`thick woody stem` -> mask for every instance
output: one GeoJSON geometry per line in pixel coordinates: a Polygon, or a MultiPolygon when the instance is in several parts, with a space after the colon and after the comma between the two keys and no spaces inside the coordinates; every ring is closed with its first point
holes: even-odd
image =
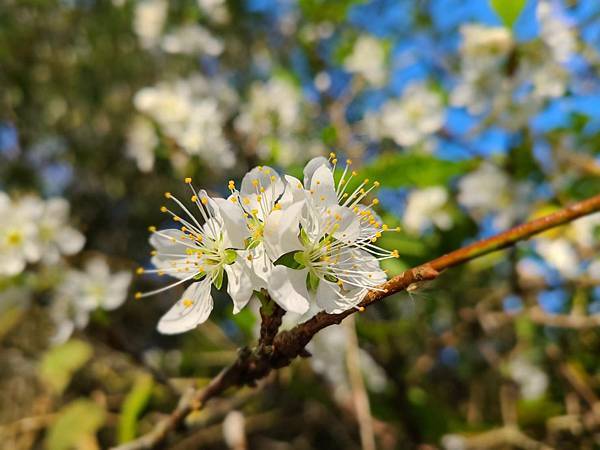
{"type": "Polygon", "coordinates": [[[115,448],[114,450],[130,450],[154,448],[168,436],[169,432],[177,428],[191,411],[200,408],[210,399],[221,394],[230,387],[252,385],[258,380],[266,376],[271,370],[287,366],[297,357],[306,355],[305,347],[316,333],[327,326],[340,323],[346,317],[391,295],[407,289],[412,284],[437,278],[442,271],[512,245],[549,229],[557,227],[581,217],[600,211],[600,194],[549,215],[515,227],[502,233],[466,246],[402,273],[380,286],[381,290],[369,292],[358,307],[336,314],[319,313],[307,321],[298,325],[293,329],[275,334],[281,322],[281,316],[268,316],[266,325],[264,316],[259,345],[252,350],[246,348],[241,350],[238,359],[214,378],[206,388],[183,397],[178,406],[167,418],[159,423],[151,433],[127,444],[115,448]],[[273,320],[273,324],[268,324],[268,320],[273,320]]]}

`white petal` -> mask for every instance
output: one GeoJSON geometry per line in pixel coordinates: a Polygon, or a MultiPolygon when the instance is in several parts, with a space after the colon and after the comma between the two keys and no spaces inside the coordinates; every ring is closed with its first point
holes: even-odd
{"type": "Polygon", "coordinates": [[[70,227],[66,227],[59,231],[56,237],[56,242],[62,253],[66,255],[72,255],[78,253],[83,247],[85,243],[85,237],[81,233],[74,229],[70,227]]]}
{"type": "Polygon", "coordinates": [[[301,182],[296,178],[285,174],[285,191],[281,198],[279,202],[284,208],[288,206],[293,203],[304,201],[306,200],[306,192],[301,182]]]}
{"type": "Polygon", "coordinates": [[[207,276],[204,280],[192,284],[187,288],[182,297],[160,320],[157,327],[158,331],[164,334],[173,334],[182,333],[190,330],[207,320],[213,308],[213,301],[210,294],[211,280],[207,276]]]}
{"type": "MultiPolygon", "coordinates": [[[[151,245],[160,253],[182,255],[180,256],[185,258],[187,246],[182,242],[187,242],[185,233],[177,229],[165,229],[152,234],[149,240],[151,245]]],[[[162,257],[161,255],[161,259],[169,259],[174,257],[167,257],[169,256],[162,257]]]]}
{"type": "Polygon", "coordinates": [[[353,299],[341,297],[339,296],[340,288],[337,284],[324,279],[320,279],[315,297],[317,305],[328,313],[339,313],[348,309],[353,306],[352,303],[353,299]]]}
{"type": "Polygon", "coordinates": [[[236,203],[220,198],[215,198],[214,201],[218,205],[223,223],[224,230],[232,247],[239,249],[244,247],[244,242],[247,237],[249,237],[249,232],[243,212],[240,206],[236,203]]]}
{"type": "Polygon", "coordinates": [[[21,273],[25,269],[26,263],[23,257],[15,252],[11,252],[9,253],[0,253],[0,275],[12,276],[21,273]]]}
{"type": "Polygon", "coordinates": [[[250,265],[250,272],[252,279],[252,283],[255,289],[257,290],[268,287],[268,281],[274,266],[272,262],[266,253],[264,245],[259,245],[253,249],[239,256],[246,258],[250,265]]]}
{"type": "Polygon", "coordinates": [[[322,166],[330,167],[329,162],[326,158],[320,156],[312,159],[307,163],[304,169],[304,185],[306,189],[311,189],[311,184],[313,176],[316,170],[322,166]]]}
{"type": "Polygon", "coordinates": [[[304,203],[292,203],[289,207],[278,210],[274,210],[266,219],[263,232],[263,241],[266,252],[273,262],[281,256],[292,251],[302,250],[303,247],[298,237],[300,216],[304,203]]]}
{"type": "MultiPolygon", "coordinates": [[[[253,293],[253,286],[249,267],[242,260],[231,265],[226,265],[224,268],[227,274],[227,290],[233,301],[234,305],[233,313],[236,314],[241,311],[241,309],[247,305],[253,293]]],[[[242,257],[239,255],[238,259],[242,257]]]]}
{"type": "Polygon", "coordinates": [[[361,228],[360,223],[360,219],[353,211],[346,207],[335,205],[327,209],[332,217],[339,217],[342,219],[337,222],[338,226],[336,230],[333,234],[334,237],[339,240],[347,243],[354,242],[360,237],[360,232],[361,228]]]}
{"type": "Polygon", "coordinates": [[[309,296],[306,284],[306,279],[308,272],[306,269],[298,270],[279,265],[275,266],[271,274],[268,291],[274,301],[287,311],[302,314],[306,312],[309,308],[309,296]]]}
{"type": "Polygon", "coordinates": [[[132,278],[131,273],[122,271],[110,276],[111,277],[108,288],[108,291],[100,306],[106,310],[113,310],[121,306],[126,299],[129,286],[132,278]]]}
{"type": "Polygon", "coordinates": [[[333,174],[330,168],[326,165],[322,165],[316,169],[312,177],[310,185],[310,197],[315,205],[317,207],[322,209],[334,205],[338,205],[338,202],[333,174]]]}

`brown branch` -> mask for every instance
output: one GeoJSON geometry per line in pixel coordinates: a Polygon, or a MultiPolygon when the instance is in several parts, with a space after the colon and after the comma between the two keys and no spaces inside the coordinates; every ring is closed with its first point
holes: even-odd
{"type": "Polygon", "coordinates": [[[534,235],[600,210],[600,194],[544,217],[518,226],[490,238],[473,243],[414,268],[408,270],[384,283],[378,291],[370,291],[357,308],[351,309],[338,314],[317,313],[314,317],[290,330],[281,332],[272,338],[272,345],[265,340],[253,349],[245,348],[241,349],[237,360],[214,378],[205,389],[183,396],[178,406],[166,419],[158,423],[152,432],[132,442],[115,448],[115,450],[132,450],[153,448],[166,439],[169,433],[180,426],[187,415],[195,409],[199,409],[211,398],[219,395],[231,387],[248,385],[252,386],[272,370],[287,366],[297,357],[306,355],[305,347],[316,333],[327,326],[340,323],[346,317],[391,295],[405,290],[414,283],[435,279],[441,271],[461,264],[487,254],[513,245],[534,235]]]}

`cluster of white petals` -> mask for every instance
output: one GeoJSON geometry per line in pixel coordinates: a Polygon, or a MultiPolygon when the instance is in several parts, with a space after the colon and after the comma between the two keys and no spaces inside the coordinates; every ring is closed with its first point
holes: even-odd
{"type": "Polygon", "coordinates": [[[346,57],[344,61],[344,66],[347,71],[358,74],[364,77],[366,81],[375,86],[381,86],[386,82],[388,70],[386,63],[386,51],[381,41],[374,37],[365,35],[361,35],[354,44],[351,54],[346,57]]]}
{"type": "MultiPolygon", "coordinates": [[[[219,168],[229,168],[235,164],[235,156],[228,141],[225,136],[224,129],[225,124],[233,107],[237,102],[237,95],[222,79],[209,79],[197,75],[191,77],[170,82],[161,82],[154,86],[146,87],[137,92],[134,98],[134,104],[138,111],[153,121],[168,139],[188,155],[198,155],[212,167],[219,168]]],[[[142,149],[144,140],[152,143],[151,130],[139,121],[133,124],[134,128],[129,132],[129,153],[136,158],[141,169],[152,165],[149,157],[142,149]]]]}
{"type": "Polygon", "coordinates": [[[385,138],[389,138],[395,141],[400,146],[411,146],[420,143],[443,127],[445,119],[444,105],[440,95],[423,83],[419,82],[408,85],[400,98],[386,102],[379,112],[367,112],[364,123],[368,136],[374,140],[385,138]]]}
{"type": "Polygon", "coordinates": [[[369,290],[376,290],[387,278],[378,261],[399,256],[397,251],[387,251],[377,246],[376,241],[388,228],[371,208],[379,202],[375,198],[368,204],[361,203],[380,183],[356,182],[357,173],[349,169],[349,159],[338,180],[334,182],[337,160],[332,153],[329,159],[317,156],[305,166],[303,182],[289,175],[282,177],[271,167],[258,166],[244,176],[239,190],[231,180],[228,186],[232,194],[227,198],[212,198],[204,191],[197,191],[187,177],[194,213],[170,193],[164,195],[175,204],[175,208],[161,207],[163,212],[170,214],[179,227],[162,231],[150,226],[153,269],[139,269],[138,273],[156,273],[177,278],[172,284],[150,292],[136,294],[136,298],[157,294],[175,286],[191,281],[180,299],[158,323],[159,331],[167,334],[183,332],[194,328],[207,319],[214,306],[210,288],[222,289],[226,282],[226,289],[233,302],[235,314],[247,305],[254,292],[268,293],[274,301],[286,311],[305,315],[310,309],[336,313],[356,307],[369,290]]]}
{"type": "Polygon", "coordinates": [[[69,205],[67,201],[61,198],[54,198],[43,200],[36,196],[31,195],[16,199],[11,199],[5,192],[0,192],[0,276],[13,276],[22,272],[26,267],[28,263],[40,263],[53,264],[57,262],[61,255],[72,255],[80,251],[85,242],[85,236],[69,225],[69,205]]]}
{"type": "Polygon", "coordinates": [[[109,311],[116,309],[126,300],[132,274],[128,271],[111,272],[107,263],[103,258],[95,257],[87,262],[83,271],[72,269],[67,271],[58,288],[50,310],[50,314],[57,328],[53,339],[55,343],[66,341],[75,329],[81,329],[85,327],[89,320],[90,313],[97,309],[109,311]]]}

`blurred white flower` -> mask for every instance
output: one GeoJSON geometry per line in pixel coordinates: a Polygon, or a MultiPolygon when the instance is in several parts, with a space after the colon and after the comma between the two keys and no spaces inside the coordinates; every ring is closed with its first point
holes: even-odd
{"type": "Polygon", "coordinates": [[[236,101],[235,94],[228,85],[219,80],[208,80],[200,76],[194,76],[187,79],[182,79],[171,82],[162,82],[154,86],[144,88],[137,92],[134,98],[134,104],[139,111],[154,119],[168,137],[172,139],[189,155],[198,155],[212,167],[221,169],[232,167],[235,163],[235,156],[224,134],[223,128],[233,105],[236,101]]]}
{"type": "Polygon", "coordinates": [[[587,269],[587,272],[590,277],[594,280],[600,281],[600,259],[594,259],[589,265],[587,269]]]}
{"type": "Polygon", "coordinates": [[[242,413],[235,410],[228,413],[223,420],[223,439],[228,447],[233,450],[243,450],[247,448],[246,444],[245,427],[245,419],[242,413]]]}
{"type": "Polygon", "coordinates": [[[409,231],[416,233],[421,233],[433,225],[443,230],[449,229],[453,223],[452,217],[444,208],[448,200],[448,193],[444,187],[437,186],[414,190],[409,194],[403,220],[406,227],[409,231]]]}
{"type": "Polygon", "coordinates": [[[495,214],[493,223],[496,228],[501,229],[509,227],[518,219],[527,214],[529,207],[528,199],[530,195],[531,187],[528,183],[516,183],[508,177],[506,173],[491,163],[485,162],[475,170],[462,177],[458,184],[458,194],[457,198],[460,204],[466,208],[475,220],[481,221],[487,214],[495,214]]]}
{"type": "Polygon", "coordinates": [[[527,400],[534,400],[540,398],[545,394],[549,383],[547,374],[542,370],[520,355],[511,360],[508,365],[508,370],[510,375],[520,388],[521,396],[527,400]]]}
{"type": "Polygon", "coordinates": [[[153,169],[155,160],[155,149],[159,142],[155,129],[151,121],[141,116],[137,116],[133,121],[131,126],[127,134],[127,155],[136,161],[138,169],[143,172],[149,172],[153,169]]]}
{"type": "Polygon", "coordinates": [[[228,22],[230,17],[229,12],[227,8],[226,0],[197,0],[197,3],[202,12],[212,21],[219,24],[223,24],[228,22]]]}
{"type": "Polygon", "coordinates": [[[364,77],[370,83],[375,86],[381,86],[385,84],[387,78],[386,53],[383,44],[379,40],[374,37],[366,35],[361,35],[355,42],[351,53],[344,61],[344,68],[349,72],[358,74],[364,77]]]}
{"type": "MultiPolygon", "coordinates": [[[[376,131],[377,136],[388,137],[394,140],[398,145],[407,146],[418,144],[437,131],[443,126],[445,118],[444,106],[440,95],[422,83],[415,83],[408,86],[403,93],[400,99],[388,101],[382,108],[379,114],[379,123],[375,128],[369,124],[371,131],[376,131]]],[[[372,117],[367,116],[367,121],[372,121],[372,117]]]]}
{"type": "MultiPolygon", "coordinates": [[[[322,330],[314,336],[307,348],[313,356],[309,360],[314,371],[324,376],[330,383],[334,390],[334,394],[341,399],[346,398],[351,391],[350,383],[347,371],[346,357],[348,337],[348,331],[345,326],[332,326],[322,330]]],[[[372,392],[381,392],[387,384],[387,379],[383,370],[365,350],[359,348],[360,367],[367,386],[372,392]]]]}
{"type": "Polygon", "coordinates": [[[135,6],[133,24],[133,28],[139,39],[142,46],[147,48],[155,46],[159,41],[167,16],[168,8],[168,3],[164,0],[139,0],[135,6]]]}
{"type": "Polygon", "coordinates": [[[24,270],[27,263],[37,262],[41,257],[41,250],[37,237],[37,225],[43,205],[38,198],[28,197],[13,202],[7,194],[0,192],[0,275],[10,276],[19,274],[24,270]]]}
{"type": "Polygon", "coordinates": [[[173,30],[162,38],[161,46],[166,53],[183,54],[206,54],[212,56],[219,56],[223,51],[224,47],[222,42],[216,38],[206,29],[198,25],[185,25],[173,30]]]}
{"type": "Polygon", "coordinates": [[[64,198],[51,198],[44,203],[41,216],[37,222],[38,230],[37,236],[43,261],[47,263],[56,263],[59,259],[60,255],[72,255],[78,253],[86,242],[84,237],[79,231],[68,225],[70,204],[64,198]]]}
{"type": "Polygon", "coordinates": [[[538,238],[536,241],[536,251],[548,264],[558,270],[563,277],[568,278],[575,278],[580,273],[579,264],[579,259],[576,250],[568,239],[564,238],[553,239],[543,238],[538,238]]]}
{"type": "Polygon", "coordinates": [[[600,213],[596,213],[584,217],[572,222],[571,226],[573,239],[582,247],[590,250],[600,242],[600,213]]]}
{"type": "Polygon", "coordinates": [[[441,444],[445,450],[467,450],[467,446],[465,438],[457,434],[447,434],[442,437],[441,444]]]}
{"type": "Polygon", "coordinates": [[[87,262],[83,271],[71,269],[67,271],[57,290],[50,309],[50,314],[56,324],[56,331],[53,341],[58,344],[69,338],[74,329],[82,329],[87,325],[90,313],[98,308],[109,311],[118,308],[126,299],[132,276],[129,271],[120,271],[113,274],[104,258],[96,257],[87,262]]]}
{"type": "Polygon", "coordinates": [[[548,0],[539,0],[536,9],[536,15],[538,20],[540,37],[546,44],[552,52],[554,60],[558,62],[566,62],[572,54],[576,52],[577,44],[575,33],[568,25],[558,14],[558,13],[548,0]]]}
{"type": "Polygon", "coordinates": [[[32,195],[12,201],[7,194],[0,192],[0,275],[15,275],[23,271],[27,263],[35,263],[41,261],[45,263],[56,263],[61,255],[71,255],[80,251],[85,241],[84,236],[68,224],[69,208],[68,202],[61,198],[53,198],[46,201],[32,195]]]}

